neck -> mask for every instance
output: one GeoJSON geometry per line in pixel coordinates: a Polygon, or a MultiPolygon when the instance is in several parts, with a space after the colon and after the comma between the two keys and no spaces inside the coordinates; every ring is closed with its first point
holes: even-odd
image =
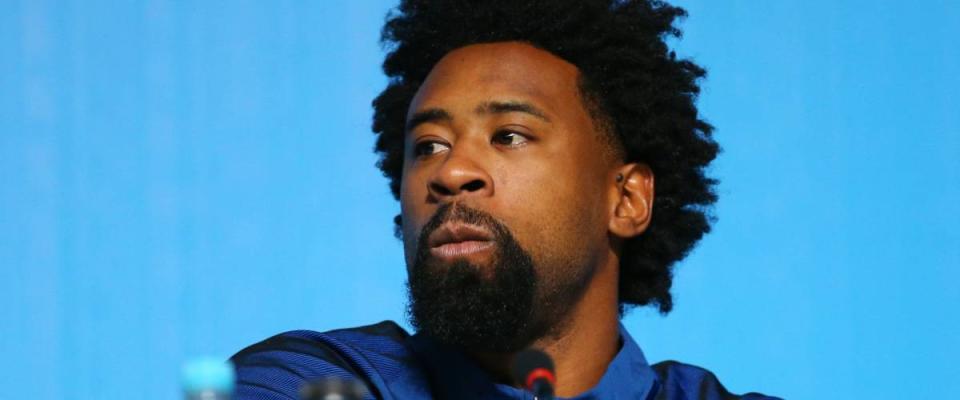
{"type": "MultiPolygon", "coordinates": [[[[530,345],[548,354],[554,362],[557,376],[556,395],[562,397],[573,397],[590,389],[598,383],[620,348],[618,301],[618,268],[607,265],[599,269],[584,293],[582,298],[571,311],[570,316],[560,331],[539,339],[530,345]]],[[[470,353],[471,357],[496,379],[502,382],[510,382],[510,370],[513,354],[493,353],[470,353]]]]}

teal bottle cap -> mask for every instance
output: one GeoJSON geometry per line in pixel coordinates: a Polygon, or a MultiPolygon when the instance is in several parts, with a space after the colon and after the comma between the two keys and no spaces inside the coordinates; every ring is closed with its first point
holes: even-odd
{"type": "Polygon", "coordinates": [[[181,373],[181,384],[184,391],[188,393],[198,392],[208,390],[219,392],[228,393],[232,393],[235,383],[235,372],[231,363],[218,358],[210,357],[202,357],[193,359],[184,364],[181,373]]]}

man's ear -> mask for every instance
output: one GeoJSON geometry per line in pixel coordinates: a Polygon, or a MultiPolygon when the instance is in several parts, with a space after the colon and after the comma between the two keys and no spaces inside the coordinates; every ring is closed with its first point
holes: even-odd
{"type": "Polygon", "coordinates": [[[648,165],[640,163],[633,163],[622,166],[616,170],[612,179],[613,185],[611,192],[614,196],[614,204],[609,224],[609,229],[611,233],[620,238],[627,239],[638,235],[645,231],[649,225],[651,219],[654,196],[654,174],[648,165]]]}

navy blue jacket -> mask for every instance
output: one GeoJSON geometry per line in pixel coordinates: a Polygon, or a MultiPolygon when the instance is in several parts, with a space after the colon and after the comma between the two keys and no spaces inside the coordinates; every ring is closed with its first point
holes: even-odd
{"type": "MultiPolygon", "coordinates": [[[[280,334],[246,348],[232,357],[237,373],[237,389],[234,400],[298,400],[298,392],[303,383],[330,376],[363,381],[374,399],[533,399],[528,393],[508,385],[495,383],[481,369],[455,349],[444,346],[422,335],[410,335],[392,321],[386,321],[375,325],[320,333],[311,331],[294,331],[280,334]]],[[[621,326],[622,346],[597,386],[573,399],[635,399],[648,400],[671,399],[725,400],[730,399],[776,399],[755,393],[740,396],[729,393],[708,370],[672,361],[649,365],[628,332],[621,326]]]]}

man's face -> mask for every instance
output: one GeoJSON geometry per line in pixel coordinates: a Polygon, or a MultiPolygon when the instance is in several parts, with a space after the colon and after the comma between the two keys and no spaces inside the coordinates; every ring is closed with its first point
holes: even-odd
{"type": "Polygon", "coordinates": [[[579,93],[577,67],[547,52],[522,43],[508,42],[467,46],[451,52],[436,64],[412,101],[408,114],[401,196],[403,241],[410,280],[412,320],[422,331],[462,345],[505,351],[524,345],[555,328],[578,299],[593,276],[600,257],[608,251],[609,173],[615,166],[602,134],[598,133],[579,93]]]}

